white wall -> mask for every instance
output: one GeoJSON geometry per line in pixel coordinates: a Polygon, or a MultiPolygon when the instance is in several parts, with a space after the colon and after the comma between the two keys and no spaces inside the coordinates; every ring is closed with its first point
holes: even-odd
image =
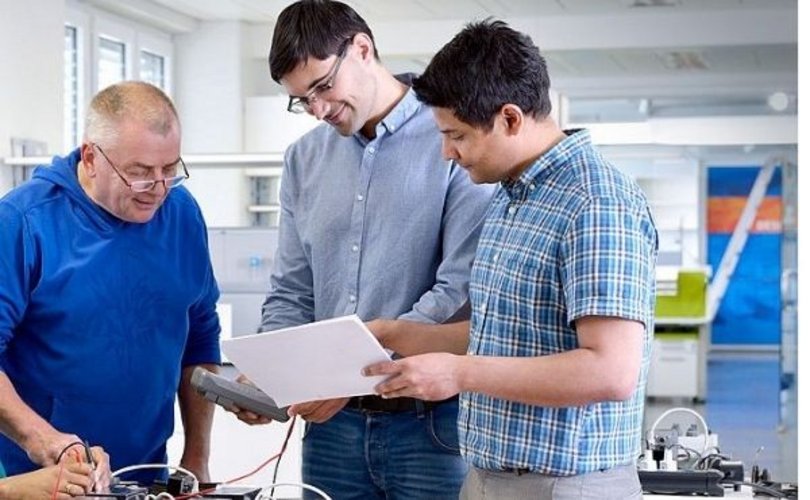
{"type": "Polygon", "coordinates": [[[264,96],[248,97],[245,102],[245,151],[253,153],[270,152],[284,152],[288,146],[302,135],[320,123],[313,117],[308,114],[294,114],[287,111],[289,99],[287,95],[264,96]]]}
{"type": "MultiPolygon", "coordinates": [[[[0,95],[0,158],[11,154],[10,141],[11,137],[31,139],[46,142],[50,152],[62,152],[63,82],[63,64],[65,4],[64,0],[0,0],[0,95]]],[[[0,196],[11,188],[11,172],[9,167],[0,164],[0,196]]]]}
{"type": "MultiPolygon", "coordinates": [[[[200,23],[197,30],[175,37],[175,101],[183,128],[183,150],[185,154],[210,153],[237,153],[243,150],[243,23],[232,21],[200,23]]],[[[191,173],[188,185],[201,207],[209,227],[243,226],[248,224],[247,203],[249,196],[248,182],[241,169],[219,169],[190,165],[191,173]]]]}

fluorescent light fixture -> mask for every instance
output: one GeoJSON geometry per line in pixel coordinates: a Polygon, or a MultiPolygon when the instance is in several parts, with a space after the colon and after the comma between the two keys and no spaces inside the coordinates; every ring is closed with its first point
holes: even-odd
{"type": "Polygon", "coordinates": [[[768,104],[774,111],[781,112],[785,111],[787,109],[789,102],[789,97],[786,93],[779,91],[781,92],[775,92],[770,95],[767,100],[768,104]]]}

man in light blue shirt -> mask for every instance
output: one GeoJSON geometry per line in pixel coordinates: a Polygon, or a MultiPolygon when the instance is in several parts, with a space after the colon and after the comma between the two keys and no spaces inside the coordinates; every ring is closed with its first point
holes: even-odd
{"type": "MultiPolygon", "coordinates": [[[[442,159],[441,140],[429,109],[418,101],[410,88],[410,77],[395,77],[380,63],[371,31],[359,15],[341,2],[304,0],[287,7],[278,18],[269,57],[272,77],[290,93],[289,112],[306,112],[326,122],[301,138],[286,151],[282,182],[279,245],[269,293],[263,307],[263,330],[272,330],[355,313],[362,319],[399,318],[430,324],[465,318],[469,277],[484,211],[491,197],[492,187],[474,185],[464,170],[442,159]]],[[[459,455],[456,425],[457,398],[431,404],[408,397],[391,400],[370,396],[293,405],[291,411],[309,422],[303,445],[303,480],[326,491],[335,498],[456,498],[467,467],[459,455]]],[[[388,345],[404,357],[413,353],[388,345]]]]}

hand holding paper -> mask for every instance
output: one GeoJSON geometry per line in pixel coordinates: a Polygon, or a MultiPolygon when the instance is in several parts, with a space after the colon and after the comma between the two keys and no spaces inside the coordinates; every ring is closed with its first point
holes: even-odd
{"type": "Polygon", "coordinates": [[[362,375],[363,368],[374,363],[391,360],[389,356],[376,339],[356,315],[352,315],[270,332],[234,338],[222,342],[222,350],[238,369],[280,406],[319,400],[373,394],[375,385],[385,380],[386,376],[368,377],[362,375]]]}

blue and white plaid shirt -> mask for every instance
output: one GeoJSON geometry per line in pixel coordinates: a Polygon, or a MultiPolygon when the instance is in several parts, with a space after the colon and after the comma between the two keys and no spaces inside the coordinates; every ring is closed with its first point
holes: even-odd
{"type": "Polygon", "coordinates": [[[657,233],[645,197],[636,183],[613,167],[593,148],[587,131],[575,131],[536,161],[513,183],[501,185],[489,209],[472,270],[471,287],[472,319],[469,355],[526,357],[548,355],[576,349],[579,343],[573,321],[588,316],[616,317],[642,322],[646,329],[642,368],[634,395],[625,401],[556,408],[530,405],[474,393],[462,393],[459,425],[462,453],[473,466],[493,470],[526,469],[535,472],[559,476],[581,474],[634,462],[640,449],[644,394],[653,327],[657,233]]]}

